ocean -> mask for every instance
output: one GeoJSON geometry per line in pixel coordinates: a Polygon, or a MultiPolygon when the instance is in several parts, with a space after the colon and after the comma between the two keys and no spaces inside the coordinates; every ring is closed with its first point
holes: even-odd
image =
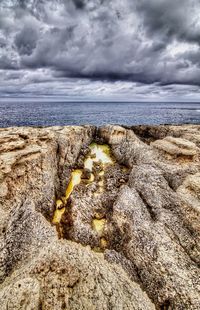
{"type": "Polygon", "coordinates": [[[0,99],[0,127],[23,126],[43,126],[66,125],[78,125],[91,124],[99,126],[106,124],[118,124],[129,125],[150,124],[154,125],[163,124],[185,124],[189,123],[194,124],[200,124],[200,103],[196,103],[154,102],[132,102],[69,102],[59,101],[29,100],[23,99],[19,100],[0,99]]]}

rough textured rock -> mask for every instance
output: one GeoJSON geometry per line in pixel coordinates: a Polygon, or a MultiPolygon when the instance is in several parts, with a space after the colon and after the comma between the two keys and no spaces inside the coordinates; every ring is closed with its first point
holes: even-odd
{"type": "Polygon", "coordinates": [[[158,141],[152,142],[152,145],[160,150],[162,150],[167,153],[173,155],[180,155],[193,156],[197,154],[199,150],[199,149],[194,143],[187,140],[186,139],[170,137],[170,136],[158,141]]]}
{"type": "Polygon", "coordinates": [[[43,229],[43,218],[42,214],[50,220],[54,211],[55,198],[62,189],[61,182],[65,187],[70,174],[70,168],[75,164],[83,146],[91,141],[94,129],[90,127],[68,127],[64,128],[56,127],[54,129],[14,128],[0,130],[0,142],[1,146],[0,161],[0,204],[1,212],[0,227],[2,243],[2,248],[0,256],[2,259],[0,274],[0,278],[3,278],[12,271],[16,263],[26,257],[30,253],[48,240],[47,236],[52,234],[50,227],[47,230],[43,229]]]}
{"type": "Polygon", "coordinates": [[[5,281],[4,286],[0,293],[1,301],[1,309],[35,309],[133,309],[155,309],[153,304],[142,290],[139,285],[131,281],[123,270],[116,265],[112,265],[105,261],[102,254],[96,254],[89,249],[69,242],[63,242],[53,239],[50,245],[41,250],[38,255],[24,266],[15,272],[10,278],[5,281]]]}
{"type": "Polygon", "coordinates": [[[39,128],[14,128],[0,129],[0,206],[1,210],[0,229],[1,252],[0,257],[0,287],[1,309],[156,309],[200,309],[200,218],[200,126],[186,125],[182,126],[136,126],[128,129],[118,126],[106,126],[98,129],[91,126],[39,128]],[[88,147],[92,141],[109,144],[112,153],[113,165],[106,165],[102,175],[102,167],[97,164],[93,169],[94,177],[90,183],[90,172],[83,169],[84,161],[89,151],[88,147]],[[69,199],[59,224],[53,225],[52,220],[56,205],[56,200],[64,195],[72,170],[79,168],[83,170],[81,183],[75,187],[69,199]]]}

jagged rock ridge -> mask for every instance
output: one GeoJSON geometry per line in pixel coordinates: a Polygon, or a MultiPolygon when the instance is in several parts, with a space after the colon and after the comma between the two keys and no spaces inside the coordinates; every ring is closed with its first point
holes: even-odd
{"type": "Polygon", "coordinates": [[[98,129],[92,126],[39,128],[9,128],[0,130],[0,197],[1,217],[0,221],[1,253],[1,279],[0,292],[2,309],[194,309],[200,309],[199,237],[200,227],[199,221],[200,201],[200,126],[184,125],[186,126],[140,126],[129,128],[117,126],[106,126],[98,129]],[[95,167],[96,174],[93,182],[87,182],[91,175],[87,176],[88,171],[84,171],[84,161],[89,153],[89,147],[93,141],[99,144],[108,144],[115,164],[106,166],[101,176],[102,168],[95,167]],[[56,200],[64,196],[73,169],[82,169],[83,174],[81,183],[74,187],[59,223],[52,223],[56,206],[56,200]],[[98,189],[99,183],[102,190],[98,189]]]}

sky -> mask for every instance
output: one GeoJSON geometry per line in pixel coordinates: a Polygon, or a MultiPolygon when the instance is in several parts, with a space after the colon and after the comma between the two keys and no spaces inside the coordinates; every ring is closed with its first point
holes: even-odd
{"type": "Polygon", "coordinates": [[[200,101],[200,0],[194,0],[35,0],[0,0],[0,97],[58,97],[71,100],[90,100],[161,101],[200,101]]]}

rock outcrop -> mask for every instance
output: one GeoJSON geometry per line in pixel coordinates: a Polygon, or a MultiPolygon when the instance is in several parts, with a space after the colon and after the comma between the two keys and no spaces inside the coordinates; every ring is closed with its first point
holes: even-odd
{"type": "Polygon", "coordinates": [[[108,125],[99,129],[92,126],[39,128],[14,128],[0,129],[0,206],[1,210],[0,225],[0,287],[1,309],[88,309],[179,309],[200,310],[200,217],[200,126],[195,125],[171,126],[137,126],[129,128],[108,125]]]}

